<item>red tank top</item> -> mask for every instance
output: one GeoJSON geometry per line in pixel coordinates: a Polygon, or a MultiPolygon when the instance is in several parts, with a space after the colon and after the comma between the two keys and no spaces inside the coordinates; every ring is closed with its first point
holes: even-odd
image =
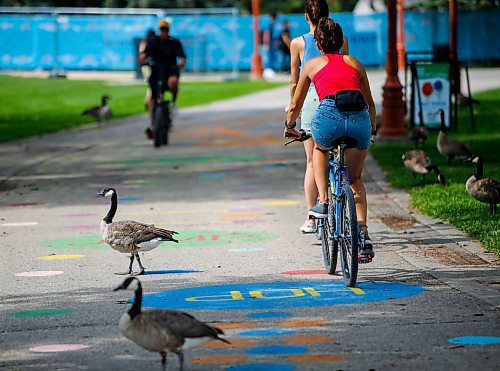
{"type": "Polygon", "coordinates": [[[357,70],[353,67],[344,62],[344,56],[339,54],[325,54],[328,58],[328,63],[316,73],[312,80],[320,100],[321,102],[327,95],[333,95],[342,90],[354,90],[361,91],[360,82],[360,76],[357,70]]]}

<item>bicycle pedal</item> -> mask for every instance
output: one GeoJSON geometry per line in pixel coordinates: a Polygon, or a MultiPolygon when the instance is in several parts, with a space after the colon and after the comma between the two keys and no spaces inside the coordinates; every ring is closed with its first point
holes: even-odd
{"type": "Polygon", "coordinates": [[[366,264],[371,262],[372,261],[372,257],[369,255],[367,255],[360,253],[358,255],[358,262],[361,264],[366,264]]]}

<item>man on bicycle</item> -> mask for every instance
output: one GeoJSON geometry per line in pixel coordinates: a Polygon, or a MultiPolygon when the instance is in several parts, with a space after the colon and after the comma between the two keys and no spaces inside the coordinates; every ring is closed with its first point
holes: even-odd
{"type": "Polygon", "coordinates": [[[158,25],[159,29],[159,35],[149,40],[144,51],[140,54],[140,59],[143,64],[147,61],[151,64],[151,74],[148,80],[151,91],[151,98],[149,102],[149,125],[146,129],[146,135],[152,140],[153,133],[152,129],[153,125],[153,113],[154,103],[158,96],[158,81],[163,80],[163,94],[166,89],[172,93],[172,106],[173,114],[175,114],[177,109],[176,104],[178,90],[180,70],[186,65],[186,57],[181,42],[177,39],[169,35],[169,24],[166,20],[161,20],[158,25]]]}

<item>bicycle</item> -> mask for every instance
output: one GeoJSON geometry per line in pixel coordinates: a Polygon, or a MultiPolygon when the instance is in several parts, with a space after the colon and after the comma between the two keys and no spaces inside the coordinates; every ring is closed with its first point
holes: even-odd
{"type": "Polygon", "coordinates": [[[164,99],[164,82],[161,77],[158,82],[158,94],[157,98],[154,103],[153,114],[153,125],[154,139],[153,144],[156,148],[162,145],[168,145],[169,138],[169,134],[171,129],[172,123],[172,119],[170,113],[170,101],[164,99]]]}
{"type": "MultiPolygon", "coordinates": [[[[351,188],[347,170],[344,160],[345,149],[354,147],[356,143],[354,139],[349,137],[341,137],[332,142],[332,148],[329,152],[329,175],[328,198],[328,217],[318,219],[318,230],[322,243],[323,260],[327,274],[334,275],[337,268],[339,254],[340,256],[343,279],[347,286],[352,287],[356,286],[358,271],[358,264],[371,262],[370,257],[359,253],[364,243],[357,219],[353,192],[351,188]]],[[[310,138],[312,135],[301,131],[301,137],[293,139],[284,145],[297,141],[301,142],[310,138]]]]}

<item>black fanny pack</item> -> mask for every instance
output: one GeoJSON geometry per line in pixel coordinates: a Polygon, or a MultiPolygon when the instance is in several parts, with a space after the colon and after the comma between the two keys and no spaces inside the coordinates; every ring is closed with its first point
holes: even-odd
{"type": "Polygon", "coordinates": [[[330,99],[334,100],[336,108],[341,111],[358,111],[362,110],[366,108],[366,104],[363,96],[361,92],[356,90],[342,90],[333,95],[325,97],[325,99],[330,99]]]}

